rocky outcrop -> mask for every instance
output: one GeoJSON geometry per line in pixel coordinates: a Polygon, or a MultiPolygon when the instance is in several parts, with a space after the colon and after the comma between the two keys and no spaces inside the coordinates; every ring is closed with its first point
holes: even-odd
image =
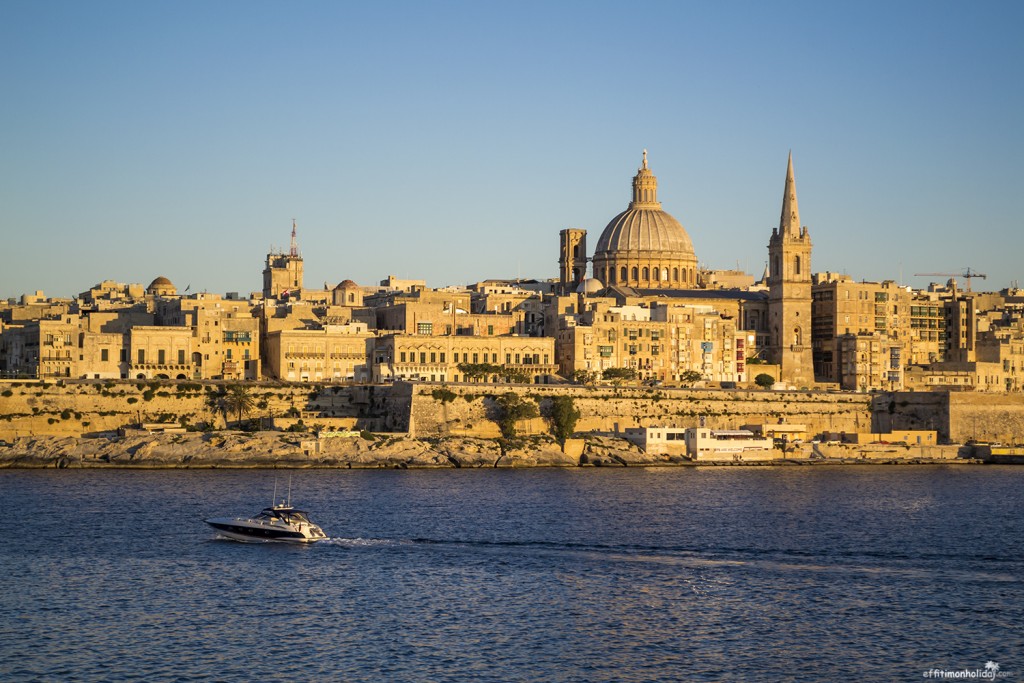
{"type": "MultiPolygon", "coordinates": [[[[300,433],[219,431],[207,433],[154,434],[143,432],[100,438],[83,438],[48,436],[22,437],[0,444],[0,468],[459,468],[602,467],[694,465],[682,456],[649,454],[625,440],[606,436],[587,435],[570,456],[549,436],[529,436],[506,442],[496,439],[457,437],[417,439],[402,435],[359,435],[323,439],[300,433]]],[[[857,462],[966,462],[956,446],[903,447],[812,444],[790,448],[775,464],[799,464],[857,462]]]]}
{"type": "MultiPolygon", "coordinates": [[[[252,433],[220,431],[208,433],[151,434],[143,432],[121,436],[82,438],[50,436],[21,437],[9,442],[0,442],[0,467],[13,468],[78,467],[171,468],[324,467],[371,468],[551,467],[579,466],[580,460],[564,454],[556,442],[549,437],[535,436],[505,444],[493,439],[463,438],[416,439],[401,435],[351,436],[319,439],[311,435],[275,432],[252,433]]],[[[614,460],[615,449],[606,443],[619,440],[601,438],[599,464],[622,464],[614,460]]],[[[636,449],[623,440],[620,452],[630,453],[636,449]]],[[[634,455],[627,456],[634,462],[642,462],[634,455]]]]}

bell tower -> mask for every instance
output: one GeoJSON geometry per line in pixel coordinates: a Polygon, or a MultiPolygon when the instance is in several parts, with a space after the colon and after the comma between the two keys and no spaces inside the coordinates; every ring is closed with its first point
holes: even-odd
{"type": "Polygon", "coordinates": [[[265,268],[263,272],[263,297],[269,299],[281,298],[286,294],[295,297],[300,297],[303,284],[303,259],[297,247],[296,232],[296,223],[293,219],[290,247],[288,253],[271,250],[267,255],[265,268]]]}
{"type": "Polygon", "coordinates": [[[586,277],[587,265],[586,230],[575,228],[571,228],[560,231],[560,251],[559,262],[560,272],[559,281],[561,292],[565,294],[573,293],[586,277]]]}
{"type": "Polygon", "coordinates": [[[780,380],[798,387],[813,386],[814,380],[811,335],[811,256],[812,246],[808,229],[800,224],[792,156],[790,152],[779,227],[774,229],[768,245],[769,258],[768,275],[769,296],[768,315],[769,338],[768,361],[780,366],[780,380]]]}

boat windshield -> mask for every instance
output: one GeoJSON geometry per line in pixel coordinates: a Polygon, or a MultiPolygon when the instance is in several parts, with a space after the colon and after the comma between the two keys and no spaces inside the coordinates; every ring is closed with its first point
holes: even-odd
{"type": "Polygon", "coordinates": [[[281,515],[284,520],[289,523],[298,523],[302,522],[306,523],[310,523],[306,513],[301,511],[289,511],[291,512],[282,513],[281,515]]]}

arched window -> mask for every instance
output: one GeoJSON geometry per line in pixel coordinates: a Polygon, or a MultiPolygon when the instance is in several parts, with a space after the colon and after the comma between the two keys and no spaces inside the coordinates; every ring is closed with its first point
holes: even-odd
{"type": "Polygon", "coordinates": [[[620,268],[620,281],[623,283],[627,282],[627,268],[624,266],[620,268]]]}
{"type": "Polygon", "coordinates": [[[669,272],[667,268],[663,268],[662,271],[662,275],[661,279],[663,280],[668,281],[669,277],[668,272],[669,272]]]}
{"type": "Polygon", "coordinates": [[[800,326],[794,329],[794,344],[797,346],[802,346],[802,335],[800,326]]]}
{"type": "Polygon", "coordinates": [[[643,280],[646,282],[650,280],[649,269],[648,267],[644,267],[642,272],[643,274],[643,280]]]}
{"type": "Polygon", "coordinates": [[[677,268],[673,268],[673,279],[675,282],[679,282],[679,269],[677,268]]]}
{"type": "Polygon", "coordinates": [[[801,258],[798,254],[794,258],[794,274],[798,276],[801,272],[801,258]]]}
{"type": "Polygon", "coordinates": [[[654,267],[653,272],[654,280],[657,281],[659,280],[659,269],[654,267]]]}
{"type": "Polygon", "coordinates": [[[639,279],[639,272],[637,267],[633,267],[632,270],[632,279],[635,281],[639,279]]]}
{"type": "Polygon", "coordinates": [[[687,283],[688,281],[687,270],[684,268],[682,271],[682,279],[683,283],[687,283]]]}

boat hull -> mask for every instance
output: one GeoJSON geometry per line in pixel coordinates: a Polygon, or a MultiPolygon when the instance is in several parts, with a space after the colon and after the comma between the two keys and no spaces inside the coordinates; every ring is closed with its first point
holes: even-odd
{"type": "Polygon", "coordinates": [[[221,518],[205,520],[207,524],[217,530],[220,535],[230,539],[245,542],[259,542],[314,543],[324,539],[324,537],[306,533],[285,527],[277,527],[273,525],[251,523],[246,520],[221,518]]]}

